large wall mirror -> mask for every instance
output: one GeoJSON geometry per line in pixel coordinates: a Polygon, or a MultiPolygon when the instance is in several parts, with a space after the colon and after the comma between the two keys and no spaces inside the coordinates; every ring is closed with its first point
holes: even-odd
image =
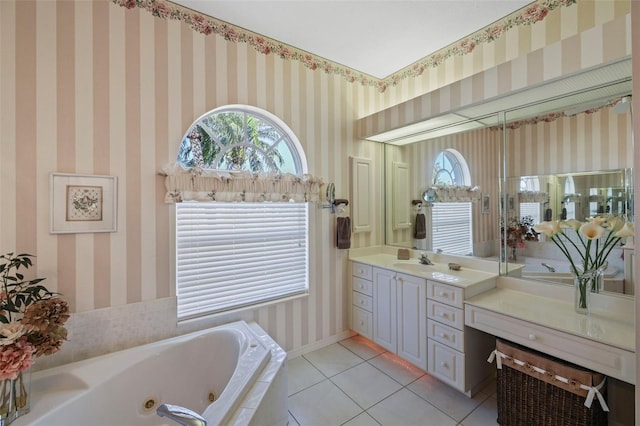
{"type": "MultiPolygon", "coordinates": [[[[449,122],[424,140],[407,144],[386,144],[385,152],[385,244],[496,259],[504,263],[509,273],[522,274],[525,262],[531,264],[525,272],[529,278],[564,283],[572,282],[561,264],[552,265],[550,261],[558,258],[544,238],[525,240],[514,250],[504,242],[504,223],[525,218],[532,222],[573,218],[583,220],[595,214],[621,215],[631,220],[633,216],[632,164],[633,156],[631,115],[629,97],[631,93],[631,64],[628,58],[492,101],[454,113],[461,118],[457,124],[449,122]],[[446,183],[435,180],[439,170],[454,169],[454,176],[446,183]],[[471,121],[483,124],[466,131],[471,121]],[[465,167],[456,168],[455,159],[465,167]],[[555,273],[541,263],[549,264],[555,273]]],[[[630,268],[633,251],[629,244],[610,256],[611,269],[604,275],[610,280],[604,288],[620,294],[634,294],[630,268]]]]}

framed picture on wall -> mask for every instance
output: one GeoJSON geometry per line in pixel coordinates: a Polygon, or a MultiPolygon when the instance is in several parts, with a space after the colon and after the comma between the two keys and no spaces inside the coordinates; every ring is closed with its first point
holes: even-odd
{"type": "Polygon", "coordinates": [[[490,211],[490,194],[486,193],[487,194],[482,194],[481,199],[481,208],[482,214],[488,214],[490,211]]]}
{"type": "Polygon", "coordinates": [[[508,210],[510,211],[514,211],[515,209],[515,197],[513,196],[509,196],[508,199],[508,210]]]}
{"type": "Polygon", "coordinates": [[[59,173],[50,173],[50,233],[76,233],[115,232],[117,228],[117,177],[113,176],[87,175],[59,173]]]}

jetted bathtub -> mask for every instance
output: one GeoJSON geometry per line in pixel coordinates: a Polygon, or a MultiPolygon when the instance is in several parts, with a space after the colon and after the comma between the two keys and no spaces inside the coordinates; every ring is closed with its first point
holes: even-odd
{"type": "Polygon", "coordinates": [[[171,420],[157,415],[155,410],[162,404],[177,405],[196,412],[206,419],[209,425],[249,424],[267,421],[271,424],[287,424],[285,352],[256,324],[240,321],[221,326],[33,373],[31,384],[31,412],[16,420],[13,425],[90,425],[95,426],[178,425],[171,420]]]}
{"type": "MultiPolygon", "coordinates": [[[[521,277],[546,280],[568,284],[573,284],[573,276],[569,261],[563,260],[528,257],[523,257],[524,264],[521,270],[521,277]],[[553,268],[554,272],[542,264],[543,263],[553,268]]],[[[609,266],[604,273],[604,290],[609,291],[622,293],[624,282],[624,276],[619,269],[613,266],[609,266]]]]}

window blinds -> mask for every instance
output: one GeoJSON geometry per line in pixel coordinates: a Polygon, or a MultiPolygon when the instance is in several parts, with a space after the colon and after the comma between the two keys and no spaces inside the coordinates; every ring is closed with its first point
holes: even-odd
{"type": "Polygon", "coordinates": [[[234,309],[306,292],[308,287],[308,203],[248,203],[183,202],[176,204],[176,269],[178,312],[178,319],[182,320],[202,315],[234,309]]]}
{"type": "Polygon", "coordinates": [[[520,216],[521,219],[528,216],[532,218],[534,224],[542,223],[541,210],[541,204],[536,202],[519,202],[520,216]]]}
{"type": "Polygon", "coordinates": [[[432,247],[433,251],[440,249],[447,253],[463,255],[469,255],[473,253],[472,234],[472,202],[435,202],[432,208],[432,247]]]}

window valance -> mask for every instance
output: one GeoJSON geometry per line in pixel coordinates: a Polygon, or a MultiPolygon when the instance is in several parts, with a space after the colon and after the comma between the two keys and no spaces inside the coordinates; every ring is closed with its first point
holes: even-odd
{"type": "Polygon", "coordinates": [[[549,201],[549,195],[547,192],[531,191],[518,192],[519,202],[540,203],[544,203],[549,201]]]}
{"type": "Polygon", "coordinates": [[[437,195],[436,201],[441,202],[470,202],[479,200],[480,196],[479,187],[474,187],[458,185],[437,185],[433,187],[437,195]]]}
{"type": "Polygon", "coordinates": [[[185,201],[219,201],[228,202],[245,201],[249,202],[278,201],[311,202],[319,201],[320,189],[323,183],[322,179],[307,175],[299,176],[287,173],[273,174],[260,174],[243,171],[238,172],[232,171],[204,169],[197,167],[185,168],[176,162],[163,167],[159,174],[166,175],[165,184],[167,191],[165,198],[165,203],[173,203],[185,201]]]}

